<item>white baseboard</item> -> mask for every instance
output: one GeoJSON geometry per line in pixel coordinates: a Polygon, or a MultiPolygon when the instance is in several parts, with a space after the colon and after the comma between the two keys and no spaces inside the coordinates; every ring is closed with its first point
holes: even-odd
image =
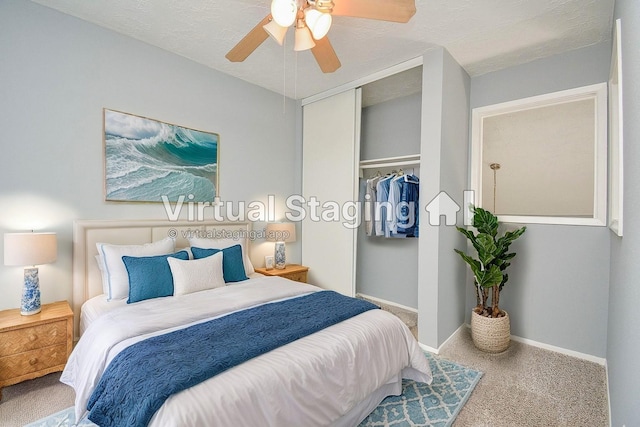
{"type": "MultiPolygon", "coordinates": [[[[528,339],[512,335],[511,336],[511,340],[518,342],[551,351],[588,361],[598,364],[606,368],[606,359],[592,355],[575,351],[528,339]]],[[[470,324],[463,323],[451,336],[436,349],[433,348],[420,343],[422,348],[437,354],[442,347],[455,335],[464,327],[470,328],[470,324]]],[[[608,386],[608,377],[607,379],[607,388],[608,386]]]]}
{"type": "Polygon", "coordinates": [[[456,335],[462,328],[467,327],[464,323],[455,331],[437,348],[435,348],[431,347],[419,342],[419,345],[423,350],[428,351],[435,354],[439,354],[441,348],[456,335]]]}
{"type": "Polygon", "coordinates": [[[609,381],[608,368],[608,364],[605,358],[605,365],[604,363],[605,370],[606,390],[608,402],[608,409],[609,427],[612,427],[611,412],[611,401],[610,394],[609,381]]]}
{"type": "Polygon", "coordinates": [[[419,346],[425,351],[435,354],[439,354],[439,349],[434,348],[426,345],[422,343],[418,342],[419,346]]]}
{"type": "Polygon", "coordinates": [[[418,310],[414,308],[406,306],[379,298],[360,293],[357,293],[357,295],[370,300],[378,303],[395,307],[418,314],[418,310]]]}
{"type": "Polygon", "coordinates": [[[599,364],[599,365],[606,366],[606,359],[592,355],[571,350],[551,345],[512,335],[511,338],[514,341],[523,343],[529,345],[563,354],[581,359],[599,364]]]}
{"type": "MultiPolygon", "coordinates": [[[[599,364],[606,367],[606,359],[592,355],[536,341],[512,335],[511,340],[551,351],[599,364]]],[[[419,313],[417,309],[379,298],[370,296],[365,294],[359,293],[359,295],[365,298],[381,304],[393,306],[401,309],[415,313],[419,313]]],[[[419,342],[420,347],[425,350],[435,354],[439,354],[440,349],[455,335],[464,327],[470,328],[469,324],[464,323],[455,331],[437,348],[432,347],[419,342]]],[[[607,380],[607,388],[608,386],[608,378],[607,380]]]]}
{"type": "MultiPolygon", "coordinates": [[[[606,359],[592,355],[575,351],[536,341],[512,335],[511,334],[511,340],[529,345],[551,351],[577,358],[595,363],[596,363],[602,366],[606,366],[606,359]]],[[[468,328],[470,328],[470,324],[463,324],[468,328]]]]}

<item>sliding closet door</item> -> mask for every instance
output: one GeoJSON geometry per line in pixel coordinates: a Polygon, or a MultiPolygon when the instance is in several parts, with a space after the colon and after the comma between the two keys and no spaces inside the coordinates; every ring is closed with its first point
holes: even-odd
{"type": "Polygon", "coordinates": [[[361,108],[360,89],[354,89],[303,106],[303,196],[307,204],[307,215],[302,224],[302,263],[309,267],[309,283],[351,296],[355,293],[356,229],[347,227],[342,222],[356,222],[347,220],[353,211],[343,218],[342,209],[358,200],[357,179],[359,156],[360,116],[361,108]],[[320,206],[312,209],[309,202],[316,199],[320,206]],[[340,217],[335,219],[335,205],[340,207],[340,217]]]}

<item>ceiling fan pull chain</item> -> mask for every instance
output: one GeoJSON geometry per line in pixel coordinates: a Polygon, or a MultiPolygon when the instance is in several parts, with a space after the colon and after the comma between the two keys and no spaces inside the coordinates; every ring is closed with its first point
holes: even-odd
{"type": "Polygon", "coordinates": [[[283,40],[283,50],[282,48],[283,54],[283,115],[287,114],[286,113],[286,36],[283,40]]]}

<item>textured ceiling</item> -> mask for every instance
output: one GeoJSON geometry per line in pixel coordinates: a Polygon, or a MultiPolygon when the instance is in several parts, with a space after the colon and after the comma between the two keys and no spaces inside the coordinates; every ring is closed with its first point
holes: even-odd
{"type": "Polygon", "coordinates": [[[224,55],[269,12],[270,0],[31,0],[41,4],[175,53],[217,70],[295,99],[304,98],[358,79],[421,55],[435,45],[444,46],[471,76],[478,75],[604,41],[610,40],[614,0],[416,0],[416,15],[406,24],[337,16],[328,35],[343,66],[332,74],[323,74],[309,51],[293,53],[293,30],[288,31],[284,49],[269,38],[242,63],[230,63],[224,55]]]}

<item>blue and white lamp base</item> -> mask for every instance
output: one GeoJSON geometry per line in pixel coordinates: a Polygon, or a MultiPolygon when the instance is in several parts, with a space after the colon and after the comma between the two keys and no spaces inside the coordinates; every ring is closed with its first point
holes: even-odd
{"type": "Polygon", "coordinates": [[[285,248],[285,243],[283,242],[276,242],[275,245],[275,268],[278,269],[284,269],[286,265],[285,248]]]}
{"type": "Polygon", "coordinates": [[[41,310],[41,297],[39,285],[38,268],[26,268],[24,271],[24,285],[21,303],[21,315],[33,315],[39,313],[41,310]]]}

